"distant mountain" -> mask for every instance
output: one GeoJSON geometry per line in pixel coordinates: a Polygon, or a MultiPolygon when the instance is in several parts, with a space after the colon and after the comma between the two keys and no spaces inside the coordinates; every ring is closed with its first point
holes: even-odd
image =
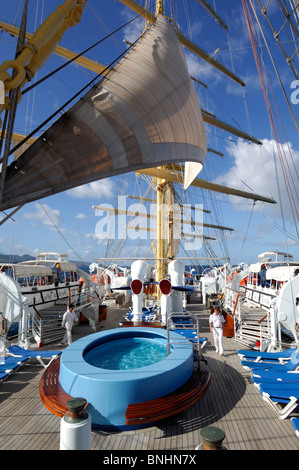
{"type": "MultiPolygon", "coordinates": [[[[28,254],[21,255],[9,254],[1,254],[0,252],[0,263],[18,263],[26,261],[34,260],[36,258],[28,254]]],[[[78,267],[79,268],[88,273],[89,273],[89,266],[92,262],[77,261],[73,261],[78,267]]],[[[68,260],[71,261],[73,260],[68,260]]]]}
{"type": "Polygon", "coordinates": [[[22,255],[23,256],[11,254],[1,254],[0,252],[0,263],[17,263],[25,261],[34,260],[35,258],[28,254],[22,255]]]}

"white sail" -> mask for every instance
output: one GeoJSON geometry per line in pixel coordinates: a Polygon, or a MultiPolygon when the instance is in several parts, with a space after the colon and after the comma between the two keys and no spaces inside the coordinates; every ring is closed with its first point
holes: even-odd
{"type": "Polygon", "coordinates": [[[203,167],[202,163],[198,162],[186,162],[184,172],[184,190],[186,190],[198,175],[203,167]]]}
{"type": "Polygon", "coordinates": [[[182,48],[172,27],[161,14],[155,23],[136,46],[124,57],[106,77],[95,85],[85,96],[60,118],[26,151],[8,168],[1,210],[48,196],[93,181],[131,171],[173,163],[185,162],[189,161],[204,164],[207,147],[205,130],[199,103],[188,70],[182,48]]]}

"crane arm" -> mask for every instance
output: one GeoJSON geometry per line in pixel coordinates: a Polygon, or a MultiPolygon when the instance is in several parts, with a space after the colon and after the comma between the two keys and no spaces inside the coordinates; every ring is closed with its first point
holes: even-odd
{"type": "Polygon", "coordinates": [[[18,56],[13,60],[6,60],[0,67],[0,90],[2,90],[0,97],[0,115],[4,109],[9,109],[10,105],[10,101],[8,95],[9,91],[18,87],[23,88],[26,83],[32,79],[35,74],[43,65],[48,59],[55,49],[67,29],[78,24],[81,20],[85,5],[87,0],[66,0],[63,4],[58,6],[54,12],[47,18],[32,36],[24,45],[18,56]],[[13,79],[8,71],[11,69],[16,72],[13,79]]]}

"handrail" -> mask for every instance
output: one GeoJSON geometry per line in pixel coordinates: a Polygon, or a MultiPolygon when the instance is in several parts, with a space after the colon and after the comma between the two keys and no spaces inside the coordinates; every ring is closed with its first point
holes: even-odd
{"type": "MultiPolygon", "coordinates": [[[[186,312],[186,314],[181,312],[174,312],[170,314],[169,314],[167,318],[166,326],[167,330],[167,355],[169,355],[170,351],[170,344],[169,325],[169,321],[172,317],[179,316],[183,316],[185,315],[194,319],[196,323],[196,330],[197,342],[198,352],[200,355],[201,350],[199,334],[199,319],[194,315],[192,313],[186,312]]],[[[190,343],[187,339],[186,344],[190,343]]],[[[181,340],[179,344],[182,344],[181,340]]]]}
{"type": "Polygon", "coordinates": [[[237,297],[235,301],[234,309],[232,315],[233,317],[235,314],[235,313],[239,299],[240,295],[244,295],[246,293],[242,292],[238,292],[237,297]]]}
{"type": "Polygon", "coordinates": [[[34,296],[33,298],[33,308],[35,312],[41,321],[42,319],[42,317],[36,308],[35,304],[36,302],[36,300],[34,296]]]}
{"type": "Polygon", "coordinates": [[[268,311],[263,318],[258,321],[258,324],[262,323],[262,322],[268,317],[269,313],[268,311]]]}

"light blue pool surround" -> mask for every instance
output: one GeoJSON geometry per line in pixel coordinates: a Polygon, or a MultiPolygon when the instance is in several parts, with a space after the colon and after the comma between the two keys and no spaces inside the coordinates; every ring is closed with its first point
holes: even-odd
{"type": "Polygon", "coordinates": [[[167,334],[166,330],[151,327],[137,328],[119,328],[100,332],[86,336],[76,341],[66,348],[61,356],[59,380],[64,391],[74,397],[84,397],[89,403],[87,410],[91,416],[93,428],[107,430],[125,430],[138,428],[138,426],[126,426],[125,413],[128,405],[150,400],[161,397],[176,390],[188,380],[192,374],[194,365],[192,345],[182,341],[182,337],[173,331],[169,332],[172,343],[171,352],[167,357],[154,364],[136,369],[120,370],[105,369],[93,366],[85,361],[84,356],[86,352],[105,343],[121,339],[135,337],[157,339],[161,337],[167,339],[167,334]]]}

